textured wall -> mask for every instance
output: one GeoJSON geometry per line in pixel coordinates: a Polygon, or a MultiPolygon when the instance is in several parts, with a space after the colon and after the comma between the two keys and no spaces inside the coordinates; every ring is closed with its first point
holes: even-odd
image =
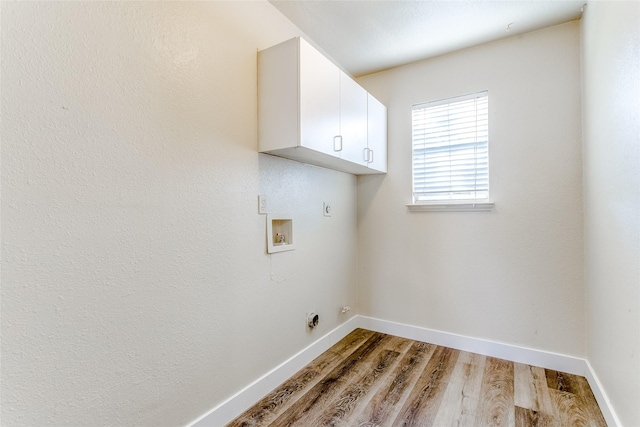
{"type": "Polygon", "coordinates": [[[581,167],[580,52],[579,23],[573,22],[363,77],[358,81],[387,106],[389,113],[389,172],[386,177],[358,177],[359,293],[361,314],[459,334],[584,357],[584,317],[581,167]],[[496,205],[493,213],[409,213],[405,205],[411,202],[411,106],[415,103],[485,90],[489,90],[490,126],[490,175],[491,195],[496,205]]]}
{"type": "Polygon", "coordinates": [[[356,242],[356,179],[352,176],[257,154],[256,51],[300,33],[267,2],[2,2],[2,424],[14,426],[180,425],[191,421],[347,319],[338,310],[344,304],[355,305],[356,242]],[[257,194],[266,194],[271,209],[296,216],[297,251],[270,256],[266,254],[265,217],[257,214],[257,194]],[[306,311],[317,309],[323,322],[315,333],[305,331],[306,311]],[[321,216],[323,200],[334,203],[335,213],[330,219],[321,216]]]}
{"type": "Polygon", "coordinates": [[[587,298],[587,356],[624,426],[640,426],[640,302],[640,2],[593,2],[588,5],[582,22],[583,58],[583,87],[584,97],[583,112],[584,134],[585,270],[587,298]]]}

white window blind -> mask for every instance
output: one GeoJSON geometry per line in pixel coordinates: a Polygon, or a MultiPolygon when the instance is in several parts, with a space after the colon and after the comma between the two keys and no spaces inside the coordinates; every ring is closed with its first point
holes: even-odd
{"type": "Polygon", "coordinates": [[[413,187],[414,203],[428,202],[468,201],[487,200],[489,196],[488,153],[488,91],[468,95],[414,105],[412,114],[413,166],[413,187]]]}

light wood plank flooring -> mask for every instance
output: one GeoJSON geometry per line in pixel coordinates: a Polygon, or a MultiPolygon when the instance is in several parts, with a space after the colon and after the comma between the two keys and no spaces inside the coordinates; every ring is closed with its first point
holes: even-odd
{"type": "Polygon", "coordinates": [[[361,329],[357,329],[320,356],[227,426],[357,426],[362,427],[391,426],[607,426],[585,377],[577,376],[361,329]]]}

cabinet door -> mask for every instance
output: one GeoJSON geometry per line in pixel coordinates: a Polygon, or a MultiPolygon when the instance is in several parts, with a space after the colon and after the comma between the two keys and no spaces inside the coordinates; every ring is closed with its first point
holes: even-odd
{"type": "Polygon", "coordinates": [[[298,108],[299,90],[298,80],[299,46],[298,40],[292,39],[265,50],[258,52],[258,121],[259,151],[264,152],[295,147],[299,146],[299,112],[298,108]]]}
{"type": "Polygon", "coordinates": [[[367,93],[365,89],[360,86],[348,76],[344,72],[340,71],[340,133],[342,137],[343,148],[340,157],[345,160],[362,165],[366,165],[367,131],[367,93]]]}
{"type": "Polygon", "coordinates": [[[386,107],[370,94],[367,94],[368,100],[368,149],[370,150],[369,157],[368,167],[382,172],[387,172],[387,111],[386,107]]]}
{"type": "Polygon", "coordinates": [[[300,145],[331,155],[338,155],[334,148],[334,139],[340,135],[340,85],[339,81],[340,71],[334,64],[313,48],[305,41],[300,38],[299,93],[300,145]]]}

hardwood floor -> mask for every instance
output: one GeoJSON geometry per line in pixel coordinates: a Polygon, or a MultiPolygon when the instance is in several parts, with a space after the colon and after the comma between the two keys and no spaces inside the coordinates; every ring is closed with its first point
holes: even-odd
{"type": "Polygon", "coordinates": [[[394,426],[607,426],[585,378],[569,374],[360,329],[356,329],[228,425],[232,427],[247,426],[357,426],[361,427],[394,426]]]}

